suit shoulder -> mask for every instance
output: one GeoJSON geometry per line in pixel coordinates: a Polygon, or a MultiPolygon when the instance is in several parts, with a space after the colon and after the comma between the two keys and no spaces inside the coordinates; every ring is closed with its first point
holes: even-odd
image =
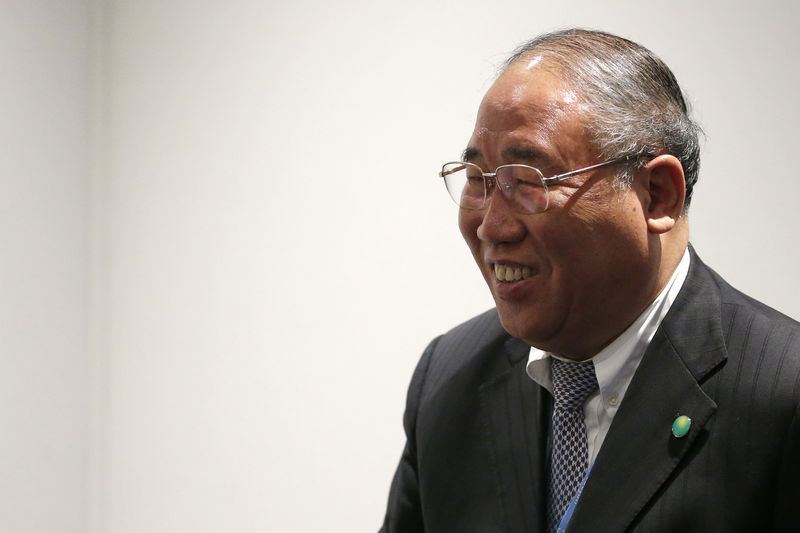
{"type": "Polygon", "coordinates": [[[686,282],[687,289],[686,293],[691,297],[708,300],[714,300],[718,298],[722,307],[721,311],[725,319],[737,321],[744,315],[762,323],[768,323],[775,327],[794,329],[800,328],[800,324],[795,320],[746,294],[731,285],[713,269],[704,263],[697,255],[693,248],[689,248],[693,259],[689,275],[686,282]],[[709,288],[714,286],[716,290],[709,288]]]}
{"type": "Polygon", "coordinates": [[[800,323],[784,314],[734,288],[717,274],[710,271],[720,291],[721,311],[721,327],[728,356],[731,360],[730,369],[732,379],[740,385],[740,392],[755,402],[759,396],[770,403],[762,405],[763,412],[777,415],[780,410],[788,421],[800,404],[800,323]]]}
{"type": "Polygon", "coordinates": [[[438,339],[432,357],[437,366],[459,366],[467,361],[474,354],[481,351],[485,346],[495,343],[498,339],[508,337],[500,322],[496,309],[491,309],[452,328],[438,339]]]}
{"type": "Polygon", "coordinates": [[[506,336],[508,335],[502,327],[497,311],[494,307],[452,328],[441,337],[440,342],[441,348],[457,348],[465,344],[472,345],[480,344],[493,341],[499,336],[506,336]]]}
{"type": "MultiPolygon", "coordinates": [[[[713,270],[709,269],[711,275],[719,288],[722,304],[732,320],[737,320],[737,315],[743,315],[750,321],[763,325],[768,325],[771,330],[795,331],[800,330],[800,322],[761,302],[732,286],[713,270]]],[[[738,316],[739,320],[744,317],[738,316]]]]}
{"type": "Polygon", "coordinates": [[[425,389],[429,391],[439,389],[443,384],[461,380],[477,381],[488,379],[494,374],[507,370],[510,363],[521,357],[529,348],[523,342],[510,336],[502,327],[496,309],[491,309],[453,328],[435,340],[426,351],[426,370],[425,389]]]}

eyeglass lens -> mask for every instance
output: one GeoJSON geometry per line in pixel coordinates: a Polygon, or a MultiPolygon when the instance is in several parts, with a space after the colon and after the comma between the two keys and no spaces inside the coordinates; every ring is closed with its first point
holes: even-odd
{"type": "Polygon", "coordinates": [[[470,163],[457,162],[445,164],[442,171],[448,192],[455,202],[462,208],[475,210],[484,208],[491,193],[490,189],[492,185],[498,188],[515,209],[525,213],[536,213],[546,210],[548,202],[548,195],[546,186],[540,173],[531,167],[520,165],[508,165],[499,167],[495,178],[488,178],[491,183],[487,185],[487,179],[480,168],[470,163]]]}

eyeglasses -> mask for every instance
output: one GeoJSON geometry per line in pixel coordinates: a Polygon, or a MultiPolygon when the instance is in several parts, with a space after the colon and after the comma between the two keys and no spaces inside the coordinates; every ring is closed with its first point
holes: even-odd
{"type": "Polygon", "coordinates": [[[485,172],[478,166],[472,163],[460,161],[449,162],[443,165],[439,176],[443,178],[448,192],[457,205],[466,210],[478,210],[486,208],[492,187],[497,187],[517,211],[526,214],[540,213],[547,210],[549,205],[548,184],[560,181],[568,177],[600,168],[623,163],[639,158],[635,154],[545,178],[540,170],[534,167],[522,164],[510,164],[497,167],[494,172],[485,172]]]}

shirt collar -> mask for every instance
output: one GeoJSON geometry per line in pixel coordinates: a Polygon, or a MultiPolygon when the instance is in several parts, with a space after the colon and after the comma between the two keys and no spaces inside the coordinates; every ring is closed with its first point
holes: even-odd
{"type": "MultiPolygon", "coordinates": [[[[599,386],[599,392],[602,396],[605,404],[616,410],[616,406],[620,403],[648,345],[684,283],[689,270],[690,256],[687,248],[681,261],[661,293],[624,332],[591,359],[594,363],[599,386]]],[[[529,377],[552,393],[552,381],[549,358],[558,356],[531,347],[526,370],[529,377]]]]}

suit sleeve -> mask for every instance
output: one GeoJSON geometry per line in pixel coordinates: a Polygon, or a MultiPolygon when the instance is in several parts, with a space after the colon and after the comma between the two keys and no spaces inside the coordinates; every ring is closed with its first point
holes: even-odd
{"type": "Polygon", "coordinates": [[[418,473],[416,427],[417,414],[428,367],[437,343],[438,337],[428,345],[414,372],[408,392],[403,422],[406,438],[406,443],[391,485],[387,510],[384,523],[379,533],[424,533],[424,525],[420,493],[418,473]]]}
{"type": "Polygon", "coordinates": [[[800,531],[800,514],[797,509],[800,498],[800,404],[796,409],[787,437],[784,443],[784,454],[775,499],[775,512],[772,532],[777,533],[794,533],[800,531]]]}

